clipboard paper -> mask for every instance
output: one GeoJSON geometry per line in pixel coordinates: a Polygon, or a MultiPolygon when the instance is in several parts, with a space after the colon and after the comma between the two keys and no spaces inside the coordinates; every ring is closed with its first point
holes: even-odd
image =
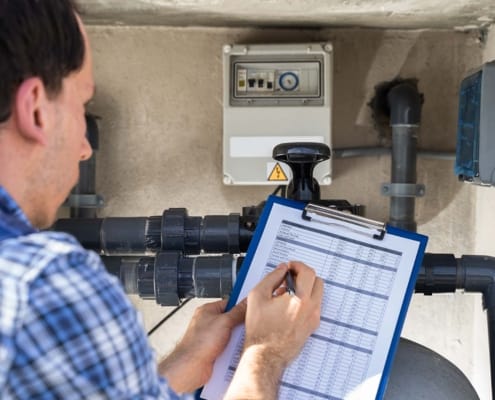
{"type": "MultiPolygon", "coordinates": [[[[354,217],[325,207],[309,205],[281,198],[269,196],[234,287],[228,308],[245,298],[251,289],[268,273],[280,263],[294,260],[301,261],[314,268],[317,274],[324,282],[324,291],[319,328],[310,336],[300,354],[286,369],[280,383],[278,399],[374,400],[383,398],[392,363],[427,241],[426,236],[401,230],[373,221],[354,217]]],[[[244,327],[240,326],[233,331],[230,342],[215,364],[213,374],[201,393],[201,398],[209,400],[221,399],[226,391],[239,361],[243,347],[244,327]]]]}

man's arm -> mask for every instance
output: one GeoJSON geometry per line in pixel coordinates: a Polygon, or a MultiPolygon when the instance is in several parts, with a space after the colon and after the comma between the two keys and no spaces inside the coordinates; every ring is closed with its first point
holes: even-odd
{"type": "Polygon", "coordinates": [[[139,316],[115,278],[107,273],[97,254],[83,249],[69,235],[52,232],[43,232],[24,239],[21,247],[14,245],[10,253],[18,256],[17,260],[30,272],[22,275],[24,281],[11,286],[12,290],[22,289],[21,295],[25,304],[21,309],[23,321],[15,326],[15,356],[20,361],[10,366],[9,379],[4,389],[6,397],[26,399],[48,397],[64,399],[102,397],[112,399],[136,398],[143,399],[178,399],[157,373],[157,366],[139,316]]]}
{"type": "Polygon", "coordinates": [[[247,300],[245,349],[236,372],[225,397],[229,400],[240,399],[261,399],[265,400],[276,399],[279,385],[279,381],[284,369],[290,361],[298,355],[308,337],[319,325],[321,304],[323,293],[323,281],[316,277],[314,270],[299,262],[292,262],[288,265],[282,264],[259,283],[250,293],[247,300]],[[284,280],[289,268],[295,279],[296,295],[292,296],[287,293],[274,297],[274,292],[280,293],[279,289],[284,280]]]}
{"type": "Polygon", "coordinates": [[[178,393],[191,392],[205,384],[211,376],[215,360],[223,351],[229,341],[231,332],[234,327],[244,321],[246,309],[246,301],[241,302],[228,312],[224,313],[227,300],[222,300],[203,305],[196,310],[184,336],[172,353],[159,364],[159,373],[165,377],[172,389],[178,393]]]}

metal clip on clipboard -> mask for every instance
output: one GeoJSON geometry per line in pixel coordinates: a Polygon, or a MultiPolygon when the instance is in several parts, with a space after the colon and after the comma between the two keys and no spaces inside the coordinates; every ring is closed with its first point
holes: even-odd
{"type": "Polygon", "coordinates": [[[386,224],[362,217],[336,210],[331,208],[309,203],[303,211],[302,218],[306,220],[319,222],[326,224],[335,224],[359,233],[370,234],[374,239],[383,240],[386,230],[386,224]],[[327,221],[329,217],[333,220],[331,222],[327,221]]]}

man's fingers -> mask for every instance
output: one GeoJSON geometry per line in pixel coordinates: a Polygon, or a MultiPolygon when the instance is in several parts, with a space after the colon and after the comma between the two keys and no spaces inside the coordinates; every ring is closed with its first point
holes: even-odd
{"type": "Polygon", "coordinates": [[[316,277],[311,295],[311,298],[319,302],[321,302],[321,300],[323,296],[324,287],[324,283],[322,279],[318,277],[316,277]]]}
{"type": "Polygon", "coordinates": [[[271,272],[265,276],[261,282],[256,286],[255,290],[263,295],[264,297],[271,298],[275,289],[279,287],[284,280],[288,270],[288,266],[285,264],[281,264],[271,272]]]}
{"type": "Polygon", "coordinates": [[[218,300],[213,302],[207,303],[202,306],[203,309],[209,313],[220,314],[224,312],[227,302],[227,300],[223,299],[222,300],[218,300]]]}
{"type": "Polygon", "coordinates": [[[287,287],[283,285],[275,289],[275,290],[272,295],[274,297],[280,296],[285,294],[288,293],[287,287]]]}
{"type": "Polygon", "coordinates": [[[231,322],[233,327],[241,323],[245,320],[246,311],[247,307],[247,299],[244,299],[225,314],[228,316],[230,321],[231,322]]]}
{"type": "Polygon", "coordinates": [[[288,264],[291,271],[292,271],[295,278],[295,287],[296,295],[301,298],[307,296],[311,296],[316,275],[314,270],[301,262],[296,261],[292,261],[288,264]]]}

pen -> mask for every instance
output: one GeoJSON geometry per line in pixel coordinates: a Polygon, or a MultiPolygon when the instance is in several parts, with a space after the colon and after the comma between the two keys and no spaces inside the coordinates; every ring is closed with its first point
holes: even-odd
{"type": "Polygon", "coordinates": [[[292,274],[290,270],[289,269],[286,276],[287,286],[287,290],[290,296],[294,296],[295,294],[295,287],[293,278],[292,274]]]}

